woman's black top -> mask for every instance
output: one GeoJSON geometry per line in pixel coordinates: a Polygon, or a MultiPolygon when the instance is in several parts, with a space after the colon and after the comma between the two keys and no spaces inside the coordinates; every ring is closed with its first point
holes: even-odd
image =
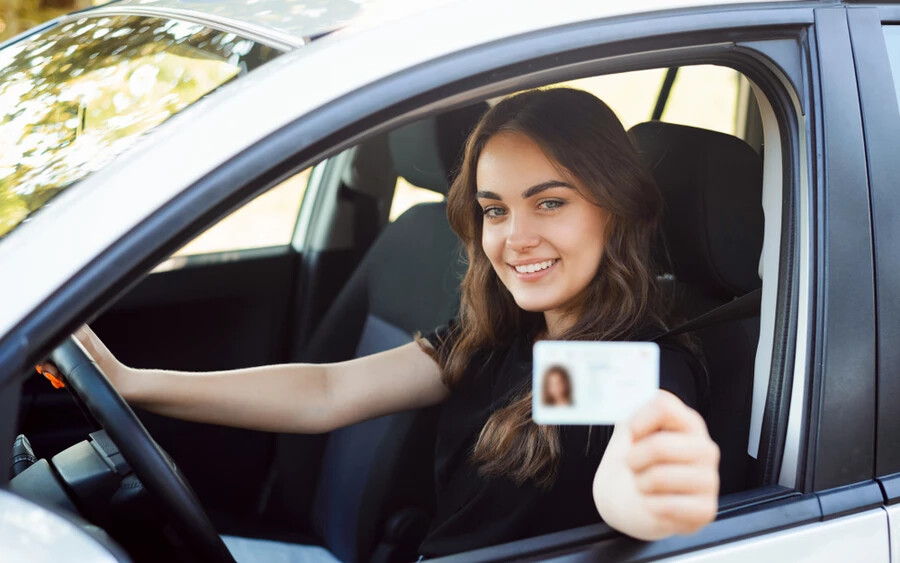
{"type": "MultiPolygon", "coordinates": [[[[430,530],[420,547],[420,553],[428,557],[445,555],[594,523],[601,521],[593,501],[592,486],[594,476],[612,431],[611,426],[561,426],[562,457],[555,483],[549,490],[540,488],[530,481],[520,485],[505,477],[482,477],[470,457],[478,434],[492,413],[505,406],[531,384],[532,364],[532,343],[530,338],[521,338],[508,347],[476,355],[471,363],[472,367],[442,406],[438,426],[435,456],[436,509],[430,530]]],[[[689,350],[672,338],[657,339],[660,350],[660,387],[670,391],[691,407],[698,408],[705,386],[702,366],[689,350]]],[[[452,346],[452,328],[444,327],[425,337],[440,354],[441,347],[452,346]]]]}

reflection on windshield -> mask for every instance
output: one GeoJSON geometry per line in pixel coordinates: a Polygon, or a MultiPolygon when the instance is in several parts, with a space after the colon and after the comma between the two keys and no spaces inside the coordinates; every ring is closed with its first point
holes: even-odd
{"type": "Polygon", "coordinates": [[[118,16],[80,19],[55,27],[27,40],[17,42],[0,51],[0,238],[6,234],[66,187],[101,168],[142,134],[229,80],[278,55],[277,51],[229,33],[211,29],[198,24],[150,17],[118,16]]]}

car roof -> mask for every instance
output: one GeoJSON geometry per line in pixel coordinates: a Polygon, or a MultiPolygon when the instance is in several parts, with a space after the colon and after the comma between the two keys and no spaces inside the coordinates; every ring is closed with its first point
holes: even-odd
{"type": "Polygon", "coordinates": [[[245,35],[255,38],[268,38],[293,47],[301,46],[320,36],[352,26],[371,25],[444,4],[452,3],[456,0],[230,0],[226,1],[206,0],[120,0],[86,11],[90,15],[109,14],[130,14],[151,15],[197,21],[224,28],[242,31],[245,35]]]}
{"type": "MultiPolygon", "coordinates": [[[[119,0],[88,11],[93,14],[120,13],[154,15],[199,21],[231,29],[242,30],[248,35],[258,38],[270,38],[295,47],[303,45],[320,36],[339,30],[353,31],[373,27],[420,12],[424,12],[446,5],[458,4],[461,9],[476,14],[481,10],[471,11],[472,3],[460,0],[181,0],[119,0]]],[[[602,2],[579,0],[565,0],[552,4],[559,11],[578,12],[591,19],[656,10],[696,7],[710,4],[709,0],[639,0],[632,2],[602,2]]],[[[481,0],[477,6],[487,12],[493,11],[491,5],[508,8],[509,0],[481,0]]],[[[524,13],[521,5],[515,12],[504,9],[504,15],[511,19],[533,19],[536,14],[524,13]]],[[[758,0],[719,0],[716,4],[758,3],[758,0]]]]}

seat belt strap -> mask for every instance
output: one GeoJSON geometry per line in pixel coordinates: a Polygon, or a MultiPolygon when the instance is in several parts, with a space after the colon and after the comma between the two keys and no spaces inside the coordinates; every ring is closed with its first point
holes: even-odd
{"type": "Polygon", "coordinates": [[[681,334],[694,331],[724,322],[760,315],[762,288],[759,288],[711,310],[668,331],[657,338],[681,334]]]}

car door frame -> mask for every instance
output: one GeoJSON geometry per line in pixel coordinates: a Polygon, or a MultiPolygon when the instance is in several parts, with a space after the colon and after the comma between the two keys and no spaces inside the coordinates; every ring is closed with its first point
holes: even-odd
{"type": "MultiPolygon", "coordinates": [[[[787,145],[817,156],[808,162],[813,234],[825,230],[833,222],[859,220],[859,192],[831,189],[830,178],[845,172],[844,181],[857,178],[859,169],[833,169],[822,158],[844,144],[858,149],[847,123],[835,122],[821,109],[838,105],[855,87],[855,76],[845,63],[829,80],[845,84],[836,94],[819,92],[819,68],[825,58],[849,55],[818,40],[814,27],[827,19],[833,28],[846,27],[842,8],[788,5],[694,8],[659,18],[638,15],[553,28],[470,49],[384,79],[292,122],[210,172],[157,212],[76,276],[66,291],[53,295],[39,315],[28,318],[19,328],[38,343],[28,357],[47,350],[48,346],[170,251],[186,233],[270,185],[289,171],[336,153],[360,139],[425,114],[463,104],[490,92],[497,94],[500,81],[507,92],[547,82],[547,74],[533,73],[535,67],[563,68],[598,57],[615,61],[602,68],[610,73],[617,63],[630,70],[637,60],[635,54],[718,41],[715,52],[729,51],[738,65],[752,65],[756,56],[778,61],[780,39],[810,37],[799,60],[800,82],[795,89],[809,118],[803,148],[798,135],[786,137],[787,145]],[[825,203],[851,198],[853,213],[825,203]],[[266,154],[267,168],[259,170],[259,154],[266,154]],[[100,279],[115,280],[94,286],[100,279]],[[532,54],[524,62],[521,52],[532,54]]],[[[612,555],[639,558],[672,555],[834,517],[848,516],[871,507],[871,481],[856,485],[855,477],[867,472],[871,480],[874,451],[874,415],[857,408],[874,402],[874,359],[867,355],[874,346],[874,321],[867,310],[841,307],[842,289],[855,275],[871,275],[871,257],[834,234],[816,243],[810,258],[809,290],[815,306],[808,309],[810,354],[805,359],[808,376],[802,402],[808,424],[801,426],[795,491],[774,485],[746,492],[733,506],[734,516],[724,517],[697,535],[644,544],[621,536],[600,525],[494,548],[494,552],[466,556],[472,560],[557,554],[612,555]],[[863,364],[863,375],[840,373],[840,344],[824,338],[849,318],[855,328],[871,320],[873,326],[854,335],[861,348],[854,358],[863,364]],[[824,456],[817,429],[847,424],[864,432],[850,445],[845,432],[827,442],[824,456]],[[864,388],[859,394],[840,393],[850,379],[864,388]],[[833,491],[818,495],[820,481],[833,491]],[[848,459],[845,454],[856,449],[862,454],[848,459]]],[[[779,279],[780,362],[792,362],[796,333],[797,257],[792,254],[785,265],[793,274],[779,279]]],[[[778,399],[769,423],[777,456],[791,394],[790,377],[775,377],[768,395],[778,399]]],[[[676,62],[723,62],[709,50],[695,49],[676,62]]],[[[785,168],[793,192],[799,190],[796,154],[785,168]]],[[[798,71],[797,60],[783,60],[786,76],[798,71]]],[[[781,365],[781,375],[793,373],[792,366],[781,365]]],[[[771,468],[770,479],[779,473],[780,461],[771,468]]],[[[798,215],[787,216],[792,225],[802,222],[798,215]]],[[[863,193],[866,221],[869,213],[867,194],[863,193]]],[[[795,248],[789,228],[788,248],[795,248]]],[[[584,71],[599,69],[594,61],[584,71]]],[[[797,206],[785,205],[795,215],[797,206]]]]}

